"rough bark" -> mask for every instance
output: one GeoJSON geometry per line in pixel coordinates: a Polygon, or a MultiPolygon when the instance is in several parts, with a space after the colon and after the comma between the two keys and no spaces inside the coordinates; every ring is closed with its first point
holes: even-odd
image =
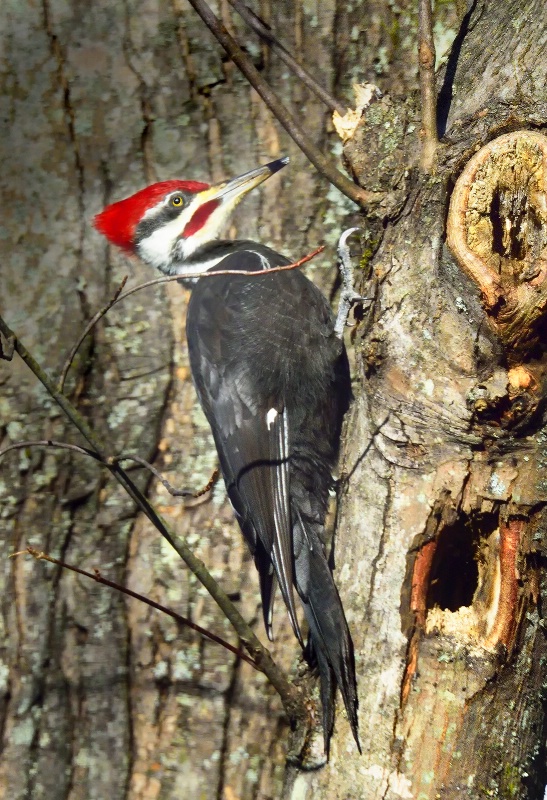
{"type": "MultiPolygon", "coordinates": [[[[336,548],[337,579],[356,641],[364,756],[358,757],[340,709],[329,765],[311,774],[286,765],[289,731],[274,692],[254,670],[147,608],[46,564],[18,557],[2,567],[1,726],[0,798],[62,800],[137,800],[193,798],[409,798],[496,797],[540,800],[545,782],[543,666],[547,653],[540,621],[544,566],[542,368],[541,337],[512,364],[479,293],[445,245],[445,222],[454,181],[478,145],[512,129],[543,126],[546,28],[541,0],[474,2],[459,28],[456,5],[438,9],[437,50],[456,36],[440,88],[439,128],[444,138],[435,175],[420,176],[414,13],[398,11],[380,0],[355,3],[268,3],[257,8],[319,78],[350,102],[352,79],[376,81],[389,96],[371,106],[345,153],[348,167],[367,189],[387,191],[380,215],[367,218],[363,267],[374,274],[377,300],[356,331],[356,400],[349,417],[336,548]],[[509,392],[508,367],[524,366],[534,377],[533,391],[509,392]]],[[[221,53],[185,2],[72,3],[44,0],[40,6],[9,1],[2,8],[2,225],[1,311],[49,370],[55,373],[84,322],[129,271],[131,283],[148,276],[142,268],[106,250],[89,223],[100,207],[154,180],[177,176],[219,179],[289,152],[292,168],[241,207],[233,229],[299,257],[325,240],[331,253],[307,271],[329,292],[333,246],[342,227],[359,220],[353,206],[327,187],[277,128],[269,113],[221,53]]],[[[173,287],[139,295],[111,312],[95,330],[70,374],[69,391],[116,452],[137,452],[155,462],[177,486],[205,484],[216,460],[205,422],[195,406],[182,335],[186,294],[173,287]]],[[[4,457],[1,465],[2,521],[6,555],[29,544],[120,580],[230,639],[229,627],[195,580],[95,464],[75,455],[32,451],[4,457]]],[[[261,630],[256,577],[219,485],[211,502],[186,508],[152,483],[150,493],[237,600],[244,615],[261,630]]],[[[17,359],[0,365],[1,440],[76,437],[17,359]]],[[[217,9],[242,40],[271,83],[300,113],[307,129],[324,150],[341,151],[326,112],[221,4],[217,9]]],[[[297,646],[279,608],[274,656],[296,671],[297,646]]]]}
{"type": "MultiPolygon", "coordinates": [[[[479,243],[484,257],[477,284],[445,245],[445,223],[454,182],[476,149],[494,137],[519,128],[541,128],[546,110],[535,88],[545,77],[544,47],[546,30],[539,3],[475,3],[466,16],[446,68],[440,94],[439,123],[444,136],[434,175],[409,174],[403,195],[389,198],[397,217],[384,231],[371,268],[379,286],[374,313],[357,334],[362,391],[347,426],[353,431],[345,458],[346,483],[337,542],[342,596],[363,599],[353,607],[352,626],[362,634],[357,647],[366,752],[363,760],[348,758],[349,733],[340,725],[335,756],[327,769],[313,776],[294,775],[293,796],[391,798],[543,798],[545,783],[544,632],[541,624],[544,583],[544,522],[543,311],[523,314],[527,262],[542,266],[546,232],[543,214],[537,226],[541,247],[532,259],[534,233],[520,216],[514,199],[528,190],[509,187],[499,174],[479,243]],[[488,280],[493,272],[502,286],[494,304],[489,304],[488,280]],[[512,322],[519,317],[518,336],[512,322]]],[[[384,150],[387,137],[376,124],[385,119],[404,148],[406,167],[417,163],[416,142],[409,133],[407,108],[385,99],[372,108],[344,152],[356,175],[364,180],[384,150]]],[[[513,176],[524,170],[522,151],[511,169],[513,176]]],[[[540,303],[542,281],[531,292],[540,303]]]]}

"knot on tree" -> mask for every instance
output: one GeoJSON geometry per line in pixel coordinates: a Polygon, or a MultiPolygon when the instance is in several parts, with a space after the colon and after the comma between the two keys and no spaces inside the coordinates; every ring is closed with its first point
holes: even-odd
{"type": "Polygon", "coordinates": [[[539,364],[535,364],[533,368],[522,365],[514,366],[507,370],[503,368],[494,369],[491,375],[473,387],[468,393],[466,400],[476,422],[489,424],[501,428],[517,430],[532,420],[545,393],[543,384],[544,372],[539,364]]]}
{"type": "MultiPolygon", "coordinates": [[[[344,118],[333,114],[333,123],[343,143],[343,154],[344,166],[358,184],[377,194],[378,202],[367,214],[368,223],[396,216],[401,210],[408,196],[411,176],[408,166],[408,152],[414,149],[418,133],[419,121],[411,104],[382,95],[374,84],[354,85],[356,108],[348,111],[344,118]]],[[[381,224],[377,230],[384,230],[381,224]]]]}
{"type": "Polygon", "coordinates": [[[447,224],[447,239],[449,247],[460,265],[480,289],[489,321],[508,350],[508,358],[513,362],[529,349],[537,338],[539,324],[544,317],[547,297],[547,137],[532,131],[516,131],[496,138],[478,151],[467,164],[457,181],[452,194],[447,224]]]}

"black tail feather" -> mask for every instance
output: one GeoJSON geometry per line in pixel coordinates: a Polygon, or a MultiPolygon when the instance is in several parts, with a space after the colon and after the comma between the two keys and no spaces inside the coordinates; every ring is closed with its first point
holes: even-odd
{"type": "Polygon", "coordinates": [[[327,562],[324,551],[313,525],[308,525],[304,534],[303,525],[299,525],[303,532],[302,547],[295,548],[296,562],[295,573],[298,591],[302,600],[310,633],[311,645],[320,675],[325,747],[328,754],[334,719],[334,698],[336,686],[340,688],[352,732],[360,753],[361,750],[358,734],[358,704],[353,645],[340,598],[327,562]]]}
{"type": "MultiPolygon", "coordinates": [[[[326,754],[328,759],[330,748],[330,740],[332,735],[334,724],[334,702],[336,686],[336,682],[332,680],[333,674],[330,665],[321,648],[314,649],[313,641],[319,636],[317,629],[315,636],[311,633],[312,627],[310,625],[310,639],[311,649],[314,655],[314,660],[318,670],[320,678],[320,690],[322,709],[322,721],[325,749],[326,754]]],[[[315,627],[315,623],[311,624],[315,627]]]]}

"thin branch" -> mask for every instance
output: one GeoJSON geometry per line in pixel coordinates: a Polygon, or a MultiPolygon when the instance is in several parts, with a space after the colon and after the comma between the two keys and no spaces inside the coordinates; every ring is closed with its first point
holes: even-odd
{"type": "Polygon", "coordinates": [[[332,96],[290,53],[279,41],[274,35],[270,27],[241,0],[227,0],[230,4],[250,27],[278,54],[280,58],[303,83],[332,111],[336,111],[343,117],[347,109],[332,96]]]}
{"type": "Polygon", "coordinates": [[[430,172],[434,164],[438,144],[437,121],[437,98],[435,76],[435,44],[434,46],[431,0],[419,0],[419,49],[418,47],[421,97],[421,109],[423,136],[421,165],[424,172],[430,172]]]}
{"type": "Polygon", "coordinates": [[[188,0],[192,6],[249,82],[262,98],[279,122],[320,173],[345,195],[358,205],[365,207],[380,200],[385,195],[362,189],[339,171],[312,142],[301,127],[299,123],[286,108],[262,77],[251,61],[211,10],[205,0],[188,0]]]}
{"type": "Polygon", "coordinates": [[[243,652],[228,642],[183,616],[160,604],[134,591],[103,577],[98,568],[92,573],[64,562],[30,546],[24,550],[11,554],[10,559],[20,555],[29,554],[37,560],[43,560],[84,576],[140,601],[169,616],[182,625],[194,630],[202,636],[220,645],[231,652],[239,658],[245,661],[259,671],[255,662],[243,652]]]}
{"type": "MultiPolygon", "coordinates": [[[[151,464],[147,461],[139,456],[135,455],[124,455],[112,458],[111,461],[122,462],[122,461],[131,460],[147,469],[156,477],[169,493],[172,497],[184,497],[197,499],[207,493],[212,488],[219,476],[219,470],[215,468],[208,482],[200,489],[194,491],[185,489],[177,489],[171,485],[169,481],[151,464]]],[[[0,451],[0,456],[3,454],[0,451]]]]}
{"type": "MultiPolygon", "coordinates": [[[[183,272],[150,280],[133,288],[122,294],[120,292],[126,284],[127,276],[122,282],[114,297],[91,318],[78,340],[66,362],[57,385],[58,392],[62,392],[70,364],[81,344],[97,322],[116,304],[137,292],[150,287],[174,281],[230,275],[239,275],[253,277],[261,275],[265,271],[237,270],[214,270],[198,275],[194,272],[183,272]]],[[[268,274],[296,269],[306,263],[325,250],[325,246],[324,244],[292,264],[269,268],[268,274]]]]}
{"type": "Polygon", "coordinates": [[[76,354],[84,339],[97,322],[102,318],[115,303],[122,291],[129,277],[126,275],[115,292],[111,300],[100,309],[89,322],[69,354],[64,365],[58,382],[57,387],[60,392],[64,392],[64,386],[69,369],[76,354]]]}
{"type": "Polygon", "coordinates": [[[193,498],[198,498],[210,491],[214,487],[218,480],[220,476],[220,471],[218,467],[213,470],[213,471],[209,480],[202,489],[196,490],[193,494],[193,498]]]}
{"type": "Polygon", "coordinates": [[[153,279],[130,289],[115,300],[113,304],[125,299],[136,292],[149,287],[173,281],[178,281],[188,279],[199,279],[230,275],[239,276],[258,277],[266,273],[269,275],[273,273],[288,271],[298,268],[311,260],[316,256],[325,250],[325,245],[321,245],[313,251],[308,254],[297,261],[290,264],[270,268],[266,270],[229,270],[231,269],[209,271],[199,274],[188,271],[153,279]]]}
{"type": "Polygon", "coordinates": [[[69,443],[52,440],[32,440],[28,441],[23,441],[14,443],[0,450],[0,457],[11,451],[33,447],[48,447],[63,449],[87,455],[102,463],[102,458],[93,450],[69,443]]]}
{"type": "Polygon", "coordinates": [[[215,469],[207,483],[202,488],[195,490],[177,489],[172,486],[152,464],[137,455],[123,455],[110,458],[107,463],[93,450],[69,443],[53,440],[30,440],[13,443],[0,451],[0,458],[9,452],[34,447],[58,448],[75,452],[89,456],[105,466],[115,463],[119,463],[126,460],[130,460],[148,469],[163,485],[171,495],[175,497],[200,498],[210,490],[219,477],[219,470],[215,469]]]}
{"type": "Polygon", "coordinates": [[[217,603],[233,626],[241,641],[261,672],[265,674],[276,690],[290,719],[304,721],[308,715],[302,694],[288,679],[275,663],[269,652],[262,644],[226,594],[213,578],[204,565],[194,554],[191,548],[183,537],[177,536],[119,464],[109,462],[106,447],[89,425],[85,418],[55,386],[53,382],[0,315],[0,331],[7,337],[13,337],[14,349],[89,443],[97,454],[102,459],[113,476],[124,488],[132,498],[138,507],[148,518],[159,532],[183,560],[217,603]]]}

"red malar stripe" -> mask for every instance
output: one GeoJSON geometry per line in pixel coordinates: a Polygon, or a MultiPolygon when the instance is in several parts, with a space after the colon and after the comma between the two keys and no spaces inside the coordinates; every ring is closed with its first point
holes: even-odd
{"type": "Polygon", "coordinates": [[[216,208],[220,205],[220,200],[212,199],[199,207],[185,227],[182,236],[187,238],[192,236],[202,228],[216,208]]]}

